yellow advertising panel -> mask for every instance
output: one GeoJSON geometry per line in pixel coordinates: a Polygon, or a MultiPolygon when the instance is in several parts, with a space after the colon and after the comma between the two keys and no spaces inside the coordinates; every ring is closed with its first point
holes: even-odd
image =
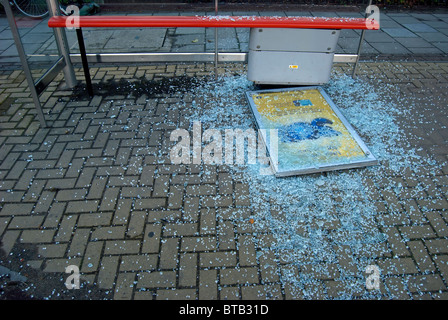
{"type": "Polygon", "coordinates": [[[275,150],[277,158],[274,170],[277,175],[289,175],[325,171],[376,164],[376,160],[347,121],[336,107],[327,94],[319,87],[304,87],[300,88],[273,90],[264,90],[248,92],[247,96],[258,125],[259,129],[277,129],[277,137],[276,148],[272,149],[272,141],[265,141],[270,154],[275,150]]]}

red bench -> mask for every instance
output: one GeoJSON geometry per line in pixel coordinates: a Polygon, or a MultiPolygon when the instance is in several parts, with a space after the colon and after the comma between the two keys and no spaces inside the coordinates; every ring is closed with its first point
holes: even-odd
{"type": "Polygon", "coordinates": [[[56,28],[75,27],[77,34],[80,52],[86,79],[87,88],[90,95],[93,95],[85,48],[81,28],[85,27],[102,28],[114,27],[125,28],[132,27],[136,28],[151,27],[190,27],[235,28],[291,28],[314,29],[344,29],[379,30],[379,25],[378,21],[368,18],[339,18],[335,17],[331,18],[321,17],[286,17],[264,16],[221,16],[217,15],[215,16],[79,16],[75,17],[71,16],[54,16],[49,19],[48,26],[52,28],[56,28]]]}
{"type": "MultiPolygon", "coordinates": [[[[261,16],[79,16],[74,27],[84,28],[83,27],[143,27],[209,27],[218,28],[227,27],[250,28],[296,28],[319,29],[370,29],[375,30],[379,29],[379,24],[376,20],[360,18],[336,18],[314,17],[283,17],[261,16]]],[[[48,24],[49,27],[66,27],[68,19],[70,24],[74,17],[68,16],[54,16],[49,19],[48,24]]]]}

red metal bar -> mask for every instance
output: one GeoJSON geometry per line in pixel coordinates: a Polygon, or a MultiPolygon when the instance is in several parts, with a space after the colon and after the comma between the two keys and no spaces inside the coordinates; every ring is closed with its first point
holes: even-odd
{"type": "MultiPolygon", "coordinates": [[[[262,16],[80,16],[75,27],[178,27],[209,27],[270,28],[295,28],[318,29],[364,29],[379,30],[379,25],[378,21],[372,19],[356,18],[337,18],[315,17],[284,17],[262,16]]],[[[54,16],[49,19],[48,24],[49,27],[66,27],[66,20],[71,18],[66,16],[54,16]]]]}

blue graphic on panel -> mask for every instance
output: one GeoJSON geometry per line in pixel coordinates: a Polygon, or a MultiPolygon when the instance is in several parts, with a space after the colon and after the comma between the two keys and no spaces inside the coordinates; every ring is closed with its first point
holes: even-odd
{"type": "Polygon", "coordinates": [[[315,118],[311,123],[301,122],[297,122],[279,130],[279,134],[281,138],[282,142],[294,142],[304,140],[313,140],[317,139],[321,137],[328,137],[337,136],[342,134],[329,126],[333,123],[332,121],[324,118],[315,118]]]}

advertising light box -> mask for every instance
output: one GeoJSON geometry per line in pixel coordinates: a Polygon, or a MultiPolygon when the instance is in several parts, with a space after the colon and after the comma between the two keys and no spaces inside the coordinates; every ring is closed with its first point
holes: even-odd
{"type": "Polygon", "coordinates": [[[251,109],[254,115],[259,129],[267,134],[261,135],[270,158],[271,168],[276,176],[288,176],[368,166],[377,164],[377,160],[371,153],[362,140],[321,87],[319,86],[251,91],[246,93],[251,109]]]}

